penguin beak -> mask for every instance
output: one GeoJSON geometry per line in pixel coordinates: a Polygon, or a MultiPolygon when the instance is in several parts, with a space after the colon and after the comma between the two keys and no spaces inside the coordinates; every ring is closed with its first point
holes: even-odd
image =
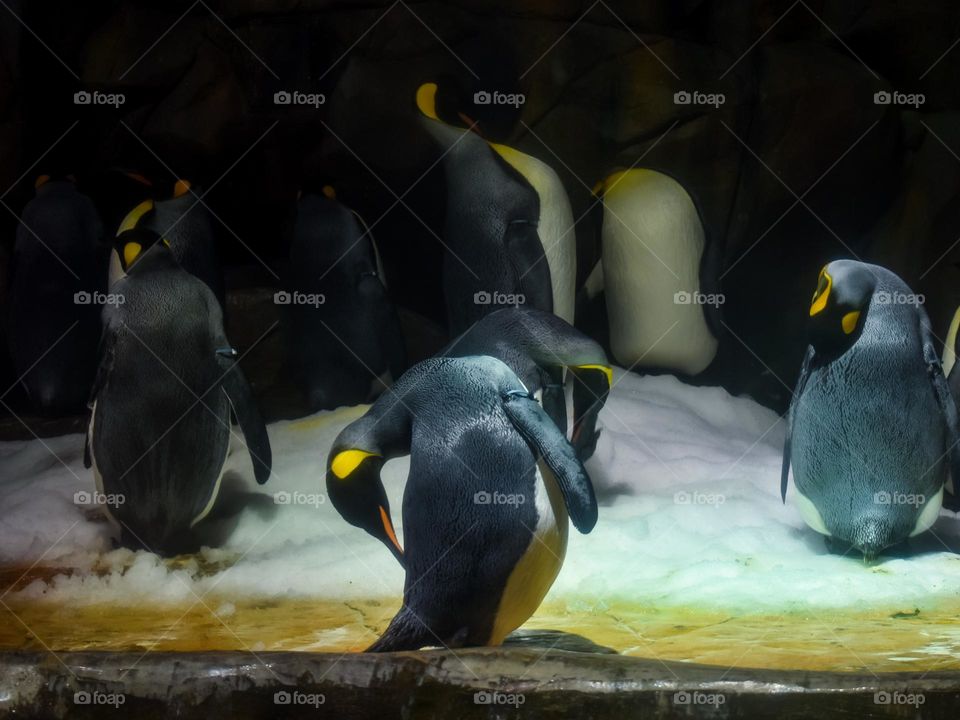
{"type": "Polygon", "coordinates": [[[579,458],[584,461],[593,453],[598,435],[596,424],[598,413],[604,405],[612,383],[612,368],[605,365],[583,365],[569,368],[574,376],[573,395],[574,424],[570,442],[576,451],[579,458]]]}

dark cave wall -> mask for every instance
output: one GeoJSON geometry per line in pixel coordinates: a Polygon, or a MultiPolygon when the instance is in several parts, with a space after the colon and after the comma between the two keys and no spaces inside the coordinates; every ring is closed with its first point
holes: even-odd
{"type": "Polygon", "coordinates": [[[581,280],[597,257],[597,229],[590,213],[592,185],[611,170],[640,162],[679,178],[699,203],[710,238],[723,252],[726,332],[716,361],[699,381],[717,383],[782,409],[802,356],[806,308],[818,269],[829,259],[853,254],[891,267],[925,297],[936,331],[942,338],[958,301],[960,217],[960,89],[955,82],[960,66],[960,7],[948,0],[915,2],[710,2],[414,2],[392,5],[386,2],[208,2],[69,3],[38,0],[9,5],[49,49],[4,10],[0,29],[0,193],[26,172],[3,199],[11,207],[0,215],[0,264],[6,264],[19,212],[32,194],[32,178],[46,166],[73,172],[95,194],[97,171],[114,166],[187,176],[212,189],[206,201],[222,220],[221,255],[235,286],[272,285],[284,259],[295,193],[301,184],[330,179],[343,199],[373,224],[397,303],[442,323],[439,232],[443,215],[442,174],[433,165],[439,154],[414,121],[413,92],[423,80],[450,76],[468,85],[515,77],[527,100],[518,117],[500,118],[501,138],[552,165],[567,186],[577,224],[581,280]],[[73,105],[73,93],[80,88],[125,94],[125,103],[117,109],[73,105]],[[278,90],[324,93],[327,101],[318,108],[274,105],[278,90]],[[874,92],[895,90],[927,96],[919,109],[874,104],[874,92]],[[723,93],[727,101],[718,108],[673,104],[679,90],[723,93]],[[472,79],[458,57],[467,57],[481,79],[472,79]]]}

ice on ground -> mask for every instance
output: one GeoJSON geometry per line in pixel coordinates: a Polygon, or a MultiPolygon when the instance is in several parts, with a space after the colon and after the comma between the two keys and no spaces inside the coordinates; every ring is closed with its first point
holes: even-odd
{"type": "MultiPolygon", "coordinates": [[[[599,524],[589,536],[571,532],[565,564],[548,598],[584,610],[625,601],[640,607],[694,607],[735,612],[777,613],[832,608],[906,607],[954,598],[960,585],[960,557],[945,549],[959,545],[956,517],[945,511],[931,534],[914,539],[923,552],[868,567],[858,558],[828,555],[821,537],[804,525],[789,493],[785,506],[778,496],[783,423],[776,414],[749,399],[732,397],[722,389],[690,387],[669,376],[643,377],[617,371],[614,388],[601,418],[602,433],[596,455],[588,464],[601,504],[599,524]]],[[[0,565],[27,567],[35,563],[73,571],[30,583],[10,594],[22,600],[40,599],[73,604],[193,602],[209,594],[230,598],[340,598],[401,596],[402,570],[383,545],[342,520],[324,496],[324,464],[328,448],[341,428],[366,410],[360,406],[269,426],[275,472],[266,486],[257,486],[244,447],[233,448],[211,531],[222,543],[191,557],[164,562],[150,553],[111,549],[111,527],[74,499],[76,493],[95,489],[91,472],[82,468],[82,435],[0,445],[0,565]]],[[[400,506],[409,461],[397,458],[384,466],[383,477],[401,535],[400,506]]],[[[221,604],[218,611],[228,615],[232,606],[221,604]]]]}

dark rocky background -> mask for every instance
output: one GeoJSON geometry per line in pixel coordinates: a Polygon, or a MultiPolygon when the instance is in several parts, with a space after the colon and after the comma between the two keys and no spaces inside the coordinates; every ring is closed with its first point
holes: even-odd
{"type": "MultiPolygon", "coordinates": [[[[69,172],[103,205],[111,200],[100,173],[112,167],[185,176],[211,190],[205,200],[220,220],[220,253],[227,273],[229,333],[242,352],[276,321],[269,293],[282,271],[297,188],[327,178],[375,230],[393,297],[401,307],[412,362],[432,352],[444,340],[437,240],[444,211],[438,152],[416,123],[413,92],[424,80],[444,78],[469,90],[481,83],[518,88],[528,98],[519,115],[493,113],[485,122],[490,133],[553,165],[566,185],[576,217],[581,281],[599,256],[591,186],[613,168],[639,163],[670,173],[688,188],[702,209],[709,239],[723,249],[726,330],[716,361],[696,382],[719,383],[780,410],[785,407],[802,356],[806,310],[819,268],[829,259],[854,255],[889,266],[927,298],[927,309],[941,338],[960,299],[960,84],[960,5],[950,0],[742,0],[439,2],[363,2],[224,0],[133,2],[6,0],[0,18],[0,296],[4,295],[16,223],[39,172],[69,172]],[[273,94],[283,89],[324,93],[327,101],[318,109],[274,105],[273,94]],[[121,108],[76,106],[72,94],[80,88],[125,94],[121,108]],[[727,101],[717,109],[673,104],[675,91],[723,92],[727,101]],[[874,104],[879,89],[925,95],[919,108],[874,104]]],[[[288,385],[276,332],[251,350],[243,362],[270,418],[296,414],[296,395],[288,385]]],[[[0,391],[16,380],[6,358],[0,360],[0,391]]],[[[6,399],[14,409],[21,400],[15,387],[6,399]]]]}

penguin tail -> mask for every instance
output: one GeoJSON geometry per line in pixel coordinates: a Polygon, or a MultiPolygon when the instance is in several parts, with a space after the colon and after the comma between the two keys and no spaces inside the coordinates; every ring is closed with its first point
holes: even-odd
{"type": "Polygon", "coordinates": [[[392,620],[384,633],[378,640],[365,650],[365,652],[385,652],[411,650],[416,650],[429,645],[436,645],[440,643],[424,623],[411,612],[404,605],[392,620]]]}

